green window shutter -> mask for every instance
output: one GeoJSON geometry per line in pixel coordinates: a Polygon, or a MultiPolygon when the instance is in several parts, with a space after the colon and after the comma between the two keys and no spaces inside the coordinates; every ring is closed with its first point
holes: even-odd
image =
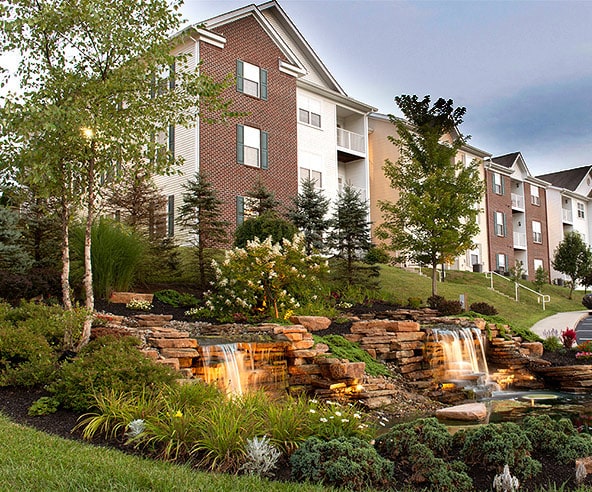
{"type": "Polygon", "coordinates": [[[497,214],[494,210],[493,214],[494,222],[494,231],[496,235],[497,233],[497,214]]]}
{"type": "Polygon", "coordinates": [[[243,67],[243,63],[241,60],[237,60],[236,73],[236,87],[237,91],[242,92],[243,92],[243,79],[244,75],[243,67]]]}
{"type": "Polygon", "coordinates": [[[237,226],[242,224],[244,221],[244,197],[240,196],[236,196],[236,218],[237,226]]]}
{"type": "Polygon", "coordinates": [[[500,265],[499,263],[499,259],[500,255],[498,254],[496,254],[496,270],[500,271],[499,270],[500,265]]]}
{"type": "Polygon", "coordinates": [[[505,193],[505,180],[503,175],[500,175],[501,183],[501,195],[504,195],[505,193]]]}
{"type": "Polygon", "coordinates": [[[237,126],[237,162],[241,164],[244,164],[244,126],[239,124],[237,126]]]}
{"type": "Polygon", "coordinates": [[[175,126],[173,125],[169,125],[168,138],[168,146],[170,155],[170,159],[172,163],[173,162],[175,158],[175,126]]]}
{"type": "Polygon", "coordinates": [[[267,74],[267,70],[263,69],[260,69],[260,98],[263,100],[267,100],[268,96],[268,85],[267,81],[268,79],[267,74]]]}
{"type": "Polygon", "coordinates": [[[169,77],[169,89],[174,91],[176,82],[175,77],[176,63],[174,62],[170,65],[169,70],[170,68],[169,77]]]}
{"type": "Polygon", "coordinates": [[[261,165],[261,169],[265,169],[265,170],[269,168],[268,157],[268,132],[262,131],[260,133],[260,141],[261,165]]]}
{"type": "Polygon", "coordinates": [[[507,226],[506,219],[506,215],[504,212],[503,217],[503,236],[506,237],[507,235],[507,226]]]}
{"type": "Polygon", "coordinates": [[[174,235],[174,220],[175,220],[174,216],[175,210],[174,199],[174,195],[168,195],[167,212],[167,233],[170,238],[174,235]]]}

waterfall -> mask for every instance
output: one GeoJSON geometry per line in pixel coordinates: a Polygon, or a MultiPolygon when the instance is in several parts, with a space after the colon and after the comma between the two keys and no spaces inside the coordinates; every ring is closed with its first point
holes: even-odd
{"type": "Polygon", "coordinates": [[[287,384],[287,360],[285,354],[286,345],[282,343],[248,342],[240,342],[238,343],[225,343],[214,345],[200,345],[199,349],[201,357],[199,367],[194,370],[195,376],[210,384],[215,384],[229,395],[241,395],[250,390],[262,389],[271,393],[285,391],[287,384]]]}
{"type": "Polygon", "coordinates": [[[487,376],[489,372],[485,355],[484,340],[481,331],[477,328],[433,328],[434,345],[441,350],[441,356],[432,357],[439,369],[443,380],[474,380],[481,376],[487,376]]]}

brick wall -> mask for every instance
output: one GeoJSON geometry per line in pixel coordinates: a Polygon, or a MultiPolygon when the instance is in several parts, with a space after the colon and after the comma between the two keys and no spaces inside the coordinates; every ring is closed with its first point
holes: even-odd
{"type": "Polygon", "coordinates": [[[206,173],[218,191],[220,199],[224,202],[223,209],[224,219],[231,224],[230,233],[234,232],[236,224],[236,197],[253,188],[258,179],[286,206],[291,204],[291,199],[298,193],[297,130],[296,78],[279,71],[279,60],[283,58],[281,52],[254,18],[247,17],[220,27],[217,32],[225,37],[227,42],[223,50],[205,43],[200,44],[200,57],[203,61],[202,70],[220,81],[229,74],[236,74],[237,58],[268,71],[268,97],[266,101],[238,92],[234,83],[226,90],[224,96],[233,101],[232,110],[250,113],[246,116],[219,124],[200,123],[200,170],[206,173]],[[269,133],[269,169],[265,170],[236,163],[236,125],[240,123],[269,133]]]}
{"type": "Polygon", "coordinates": [[[489,258],[491,271],[496,269],[496,254],[503,254],[507,255],[507,259],[506,270],[514,266],[513,232],[510,187],[510,177],[502,175],[504,183],[504,195],[499,195],[493,192],[493,173],[487,169],[485,175],[486,179],[487,209],[487,217],[489,241],[489,258]],[[506,218],[506,237],[501,237],[496,234],[494,216],[496,212],[501,212],[505,214],[506,218]]]}
{"type": "Polygon", "coordinates": [[[538,206],[531,204],[530,193],[530,184],[525,184],[526,191],[525,196],[525,200],[526,216],[528,221],[527,228],[528,266],[529,276],[529,280],[534,280],[535,276],[534,259],[538,259],[543,260],[543,268],[548,272],[550,271],[549,258],[548,237],[546,202],[546,190],[539,186],[539,197],[540,205],[538,206]],[[532,220],[541,222],[542,240],[542,244],[534,243],[533,239],[532,220]]]}

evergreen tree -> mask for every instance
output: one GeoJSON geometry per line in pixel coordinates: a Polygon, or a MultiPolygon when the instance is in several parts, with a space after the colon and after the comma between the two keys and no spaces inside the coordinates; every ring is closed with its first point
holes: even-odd
{"type": "Polygon", "coordinates": [[[18,226],[19,218],[18,213],[5,206],[0,206],[0,272],[5,272],[23,274],[27,273],[33,264],[33,259],[24,248],[22,231],[18,226]]]}
{"type": "Polygon", "coordinates": [[[216,191],[203,173],[198,172],[193,179],[182,185],[186,191],[183,195],[183,203],[179,210],[177,222],[191,233],[191,239],[196,249],[196,254],[199,273],[199,283],[202,288],[206,288],[208,284],[208,271],[211,260],[210,249],[221,245],[226,238],[229,226],[228,222],[222,220],[222,202],[218,197],[216,191]]]}
{"type": "Polygon", "coordinates": [[[267,211],[261,215],[250,218],[237,227],[235,234],[235,239],[234,246],[240,248],[246,247],[248,241],[258,238],[263,241],[271,236],[273,243],[281,243],[284,238],[292,240],[297,231],[296,226],[291,222],[281,217],[273,211],[267,211]]]}
{"type": "Polygon", "coordinates": [[[276,212],[280,202],[275,199],[275,195],[258,179],[253,188],[245,193],[246,196],[252,199],[251,209],[254,214],[260,216],[268,212],[276,212]]]}
{"type": "Polygon", "coordinates": [[[446,263],[470,248],[479,229],[476,220],[484,190],[479,174],[477,161],[465,165],[455,157],[468,138],[458,132],[457,126],[461,124],[466,110],[462,107],[454,109],[452,100],[439,99],[430,107],[430,96],[426,96],[420,101],[417,96],[402,95],[394,99],[408,121],[389,116],[396,129],[398,137],[389,137],[390,141],[400,149],[400,156],[396,163],[386,160],[383,169],[393,188],[399,191],[399,200],[395,203],[384,201],[379,203],[384,221],[378,229],[378,236],[390,241],[390,248],[399,253],[399,260],[409,260],[432,266],[432,295],[437,295],[437,265],[446,263]]]}
{"type": "Polygon", "coordinates": [[[355,283],[356,274],[362,267],[354,263],[360,260],[371,247],[370,236],[370,223],[368,219],[368,205],[361,195],[360,191],[353,188],[350,184],[346,184],[338,197],[331,220],[332,229],[328,236],[328,244],[337,251],[337,256],[345,262],[344,274],[348,283],[355,283]]]}
{"type": "Polygon", "coordinates": [[[293,200],[293,208],[289,211],[288,216],[294,225],[304,234],[305,246],[307,254],[312,254],[314,251],[319,252],[323,252],[326,248],[324,241],[324,237],[329,227],[330,222],[327,216],[329,210],[330,200],[324,196],[322,191],[315,188],[315,180],[309,178],[302,181],[302,190],[293,200]]]}
{"type": "Polygon", "coordinates": [[[570,277],[570,286],[569,299],[572,299],[573,291],[577,282],[582,280],[592,271],[592,251],[579,233],[573,231],[565,234],[564,238],[559,244],[554,252],[552,263],[554,269],[570,277]]]}

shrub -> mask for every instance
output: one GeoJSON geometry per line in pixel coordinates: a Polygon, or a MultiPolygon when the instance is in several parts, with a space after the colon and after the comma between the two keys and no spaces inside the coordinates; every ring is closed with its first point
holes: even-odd
{"type": "Polygon", "coordinates": [[[172,384],[177,376],[175,372],[170,368],[152,361],[147,358],[136,349],[140,341],[131,337],[116,338],[112,336],[106,336],[95,339],[82,349],[76,358],[63,364],[54,382],[48,388],[53,395],[64,407],[77,411],[86,411],[94,406],[94,395],[106,390],[139,392],[146,387],[157,387],[168,384],[172,384]]]}
{"type": "Polygon", "coordinates": [[[284,239],[282,244],[273,244],[270,237],[262,242],[257,239],[249,242],[245,248],[237,248],[227,252],[222,264],[214,263],[216,277],[215,284],[215,291],[206,293],[206,306],[210,309],[212,314],[229,317],[236,313],[251,316],[263,315],[282,319],[288,311],[293,311],[308,299],[317,299],[322,294],[322,286],[318,276],[326,270],[326,263],[319,256],[307,256],[304,249],[303,235],[299,234],[291,242],[284,239]]]}
{"type": "Polygon", "coordinates": [[[497,309],[493,306],[485,302],[478,302],[470,304],[470,311],[489,316],[494,316],[498,314],[497,309]]]}
{"type": "Polygon", "coordinates": [[[418,297],[409,297],[408,300],[408,307],[412,309],[418,309],[421,307],[422,303],[422,299],[418,297]]]}
{"type": "Polygon", "coordinates": [[[585,341],[577,345],[577,350],[583,352],[592,352],[592,340],[587,340],[589,341],[585,341]]]}
{"type": "Polygon", "coordinates": [[[253,475],[265,476],[269,475],[276,466],[281,454],[275,446],[271,444],[267,435],[260,438],[256,437],[247,440],[245,462],[240,468],[247,473],[253,475]]]}
{"type": "Polygon", "coordinates": [[[357,438],[339,438],[324,442],[316,437],[311,437],[291,456],[290,461],[292,468],[292,479],[299,481],[307,481],[354,490],[358,490],[370,487],[388,487],[392,478],[393,464],[380,456],[370,444],[357,438]]]}
{"type": "Polygon", "coordinates": [[[548,415],[540,416],[529,416],[524,419],[522,426],[535,449],[555,459],[562,464],[566,464],[573,463],[575,459],[592,454],[592,436],[588,434],[579,434],[571,422],[567,419],[554,420],[548,415]]]}
{"type": "Polygon", "coordinates": [[[461,314],[463,310],[462,304],[456,300],[445,300],[440,306],[439,311],[441,315],[446,316],[453,316],[461,314]]]}
{"type": "Polygon", "coordinates": [[[561,336],[561,340],[563,344],[563,345],[567,350],[571,349],[576,340],[576,333],[575,329],[567,328],[562,332],[561,336]]]}
{"type": "Polygon", "coordinates": [[[155,298],[164,303],[174,307],[194,307],[198,305],[198,301],[193,295],[186,293],[181,293],[172,289],[168,289],[155,292],[154,295],[155,298]]]}
{"type": "Polygon", "coordinates": [[[47,415],[55,413],[58,409],[59,403],[56,399],[49,397],[39,397],[31,406],[28,411],[28,416],[40,416],[47,415]]]}
{"type": "Polygon", "coordinates": [[[439,310],[439,309],[443,302],[445,302],[445,298],[443,296],[437,295],[432,295],[427,299],[427,303],[430,308],[439,310]]]}
{"type": "Polygon", "coordinates": [[[541,463],[530,457],[533,446],[526,433],[521,427],[511,421],[498,424],[490,424],[474,429],[458,432],[454,437],[454,443],[461,447],[460,455],[466,464],[480,464],[491,470],[501,469],[506,463],[521,479],[527,479],[537,475],[542,470],[541,463]]]}
{"type": "Polygon", "coordinates": [[[411,482],[419,486],[429,485],[429,490],[444,492],[457,492],[473,490],[472,480],[466,473],[466,468],[463,463],[456,461],[449,462],[445,461],[451,449],[452,439],[446,427],[434,418],[427,418],[396,425],[386,434],[377,439],[376,447],[381,456],[388,458],[395,463],[395,475],[401,484],[411,482]]]}
{"type": "Polygon", "coordinates": [[[391,259],[389,253],[382,248],[377,246],[373,245],[367,252],[364,259],[364,262],[370,264],[388,264],[391,259]]]}
{"type": "Polygon", "coordinates": [[[243,248],[247,246],[248,242],[257,238],[261,241],[265,241],[270,236],[273,243],[281,243],[284,238],[291,241],[297,232],[297,228],[290,222],[282,218],[275,213],[268,211],[257,217],[248,219],[238,226],[235,232],[235,240],[234,247],[243,248]]]}
{"type": "Polygon", "coordinates": [[[0,326],[0,386],[25,386],[29,387],[50,382],[56,368],[57,356],[47,341],[42,335],[23,329],[12,326],[0,326]]]}
{"type": "Polygon", "coordinates": [[[557,336],[550,336],[543,340],[543,347],[545,351],[553,352],[557,352],[563,349],[564,349],[563,345],[560,340],[557,336]]]}

